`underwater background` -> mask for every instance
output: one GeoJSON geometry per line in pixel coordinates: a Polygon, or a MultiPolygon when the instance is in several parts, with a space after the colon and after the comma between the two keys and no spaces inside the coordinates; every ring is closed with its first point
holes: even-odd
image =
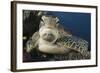
{"type": "MultiPolygon", "coordinates": [[[[91,46],[90,48],[91,44],[91,15],[90,13],[74,12],[60,12],[56,11],[58,12],[50,11],[42,11],[46,14],[44,15],[49,15],[58,17],[59,19],[60,26],[61,24],[63,27],[68,29],[68,31],[70,31],[72,35],[79,37],[87,41],[89,45],[89,51],[91,51],[91,46]]],[[[41,19],[41,17],[37,17],[37,13],[40,11],[28,10],[23,10],[23,33],[24,31],[23,35],[32,36],[32,34],[38,30],[39,28],[39,22],[41,19]]],[[[38,53],[36,50],[35,50],[31,52],[31,55],[25,52],[27,51],[23,50],[23,62],[33,62],[44,61],[48,61],[52,59],[53,57],[53,55],[47,55],[47,57],[45,58],[42,57],[41,59],[41,54],[42,55],[44,54],[39,53],[40,54],[39,56],[38,53]]],[[[23,43],[26,44],[27,40],[25,42],[23,39],[23,43]]],[[[25,46],[26,45],[23,45],[23,49],[25,46]]]]}

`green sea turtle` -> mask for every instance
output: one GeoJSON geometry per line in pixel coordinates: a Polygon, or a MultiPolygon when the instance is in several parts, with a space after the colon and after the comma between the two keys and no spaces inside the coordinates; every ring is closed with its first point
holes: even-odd
{"type": "Polygon", "coordinates": [[[56,59],[59,58],[60,58],[60,56],[62,56],[65,58],[70,59],[89,59],[90,57],[90,52],[88,50],[88,43],[87,41],[80,38],[74,36],[64,29],[63,26],[62,26],[58,23],[59,19],[57,17],[49,16],[42,16],[42,20],[40,24],[40,28],[39,31],[35,32],[32,37],[27,43],[27,52],[29,52],[33,49],[35,48],[36,49],[41,52],[48,54],[54,54],[56,59]],[[57,55],[61,55],[59,56],[57,55]]]}

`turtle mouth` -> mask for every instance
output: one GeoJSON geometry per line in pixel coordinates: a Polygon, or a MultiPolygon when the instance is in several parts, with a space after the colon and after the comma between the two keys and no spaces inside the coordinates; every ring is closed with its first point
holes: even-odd
{"type": "Polygon", "coordinates": [[[46,36],[43,38],[45,41],[52,42],[56,39],[55,38],[54,36],[46,36]]]}
{"type": "Polygon", "coordinates": [[[47,37],[49,38],[44,38],[44,40],[50,42],[52,42],[56,39],[53,37],[47,37]]]}
{"type": "Polygon", "coordinates": [[[55,36],[52,34],[45,34],[43,37],[44,40],[48,42],[53,42],[55,40],[55,36]]]}

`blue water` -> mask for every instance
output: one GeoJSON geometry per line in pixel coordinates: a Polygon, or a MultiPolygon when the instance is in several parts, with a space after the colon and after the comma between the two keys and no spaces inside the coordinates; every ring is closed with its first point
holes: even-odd
{"type": "Polygon", "coordinates": [[[85,13],[71,12],[56,12],[50,11],[52,12],[48,11],[47,14],[48,15],[50,15],[57,16],[59,19],[60,20],[59,23],[69,30],[74,36],[77,36],[82,38],[87,41],[88,41],[89,45],[89,49],[90,47],[91,42],[90,44],[91,41],[90,38],[91,40],[91,14],[89,13],[85,13]]]}

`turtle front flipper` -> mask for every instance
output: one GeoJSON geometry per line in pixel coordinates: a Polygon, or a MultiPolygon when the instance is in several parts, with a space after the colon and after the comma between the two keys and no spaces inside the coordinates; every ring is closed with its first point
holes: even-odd
{"type": "MultiPolygon", "coordinates": [[[[77,37],[73,36],[66,36],[62,37],[58,39],[57,38],[56,44],[64,48],[65,50],[64,54],[65,53],[68,54],[69,53],[70,55],[70,51],[72,53],[72,51],[77,53],[81,53],[80,54],[82,57],[82,59],[86,59],[90,58],[90,52],[88,50],[88,42],[87,41],[77,37]]],[[[75,55],[73,55],[73,56],[74,56],[75,55]]],[[[72,55],[72,54],[71,54],[71,55],[72,55]]]]}
{"type": "Polygon", "coordinates": [[[36,32],[35,32],[31,38],[27,41],[26,46],[26,50],[27,52],[31,52],[31,50],[32,50],[38,46],[39,33],[38,31],[36,32]]]}

